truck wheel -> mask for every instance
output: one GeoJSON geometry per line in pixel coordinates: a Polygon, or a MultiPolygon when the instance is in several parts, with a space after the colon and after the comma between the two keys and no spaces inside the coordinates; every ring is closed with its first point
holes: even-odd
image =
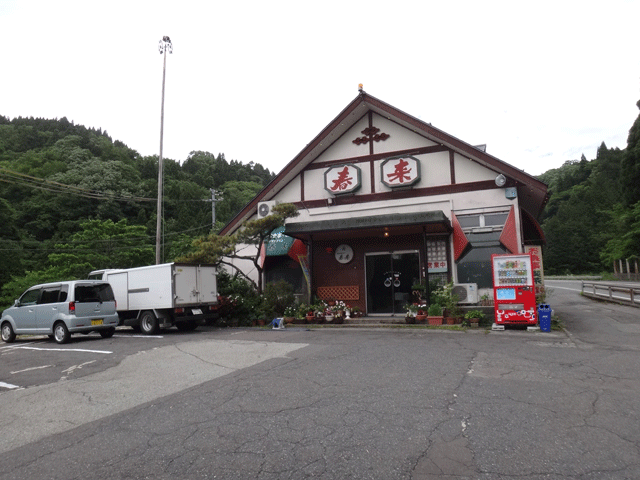
{"type": "Polygon", "coordinates": [[[53,329],[53,333],[54,339],[58,344],[62,344],[67,343],[70,339],[70,334],[64,322],[60,321],[54,325],[53,329]]]}
{"type": "Polygon", "coordinates": [[[195,330],[198,326],[198,325],[197,321],[193,320],[188,320],[186,321],[176,322],[176,326],[179,331],[184,332],[191,331],[195,330]]]}
{"type": "Polygon", "coordinates": [[[3,341],[7,343],[11,343],[15,340],[16,336],[15,333],[12,328],[10,323],[8,321],[3,324],[2,323],[1,332],[1,336],[3,341]]]}
{"type": "Polygon", "coordinates": [[[159,328],[158,324],[158,320],[152,311],[146,311],[141,314],[140,321],[140,326],[142,333],[149,335],[155,334],[158,332],[159,328]]]}

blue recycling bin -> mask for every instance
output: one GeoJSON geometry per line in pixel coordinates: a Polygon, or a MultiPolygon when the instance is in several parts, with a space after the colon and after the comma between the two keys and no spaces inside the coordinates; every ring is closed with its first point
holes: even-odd
{"type": "Polygon", "coordinates": [[[551,313],[552,311],[550,305],[546,304],[538,304],[538,317],[540,329],[543,332],[551,332],[551,313]]]}

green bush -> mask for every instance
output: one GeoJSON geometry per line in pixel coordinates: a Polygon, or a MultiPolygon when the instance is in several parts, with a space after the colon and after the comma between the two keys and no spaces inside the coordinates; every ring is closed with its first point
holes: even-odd
{"type": "Polygon", "coordinates": [[[265,319],[270,320],[276,317],[282,317],[286,308],[294,304],[295,300],[294,291],[292,285],[282,279],[280,281],[268,284],[265,286],[260,306],[258,312],[260,316],[265,319]]]}
{"type": "Polygon", "coordinates": [[[244,326],[251,325],[252,320],[256,318],[258,309],[261,304],[262,300],[250,283],[238,275],[231,275],[223,269],[218,269],[217,282],[219,295],[223,298],[220,313],[222,322],[244,326]]]}

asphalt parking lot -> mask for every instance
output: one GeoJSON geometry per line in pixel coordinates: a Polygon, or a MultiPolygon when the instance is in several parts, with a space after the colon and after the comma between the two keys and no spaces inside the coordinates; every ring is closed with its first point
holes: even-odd
{"type": "Polygon", "coordinates": [[[640,479],[640,322],[637,310],[592,302],[560,288],[548,301],[567,322],[567,331],[547,333],[512,330],[502,332],[411,329],[377,329],[355,330],[290,328],[285,331],[205,328],[188,334],[168,331],[154,339],[125,332],[109,340],[81,336],[64,347],[48,341],[22,341],[0,351],[1,379],[26,385],[0,392],[0,479],[144,478],[371,479],[640,479]],[[43,346],[62,351],[21,349],[43,346]]]}
{"type": "Polygon", "coordinates": [[[111,368],[128,356],[147,350],[167,345],[177,340],[184,341],[191,335],[203,335],[202,330],[191,333],[181,333],[174,329],[163,331],[161,335],[148,336],[139,334],[127,327],[119,327],[112,339],[104,339],[97,333],[86,335],[73,335],[69,344],[58,345],[46,336],[19,336],[15,342],[10,344],[0,343],[0,395],[10,389],[24,388],[51,383],[71,378],[78,378],[111,368]]]}

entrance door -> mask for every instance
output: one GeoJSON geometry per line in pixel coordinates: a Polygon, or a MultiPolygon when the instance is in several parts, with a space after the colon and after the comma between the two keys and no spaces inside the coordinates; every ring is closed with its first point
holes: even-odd
{"type": "Polygon", "coordinates": [[[411,286],[415,283],[419,283],[420,278],[419,255],[418,251],[406,251],[402,252],[388,252],[367,254],[366,261],[367,311],[370,314],[405,314],[405,305],[411,301],[411,286]]]}

